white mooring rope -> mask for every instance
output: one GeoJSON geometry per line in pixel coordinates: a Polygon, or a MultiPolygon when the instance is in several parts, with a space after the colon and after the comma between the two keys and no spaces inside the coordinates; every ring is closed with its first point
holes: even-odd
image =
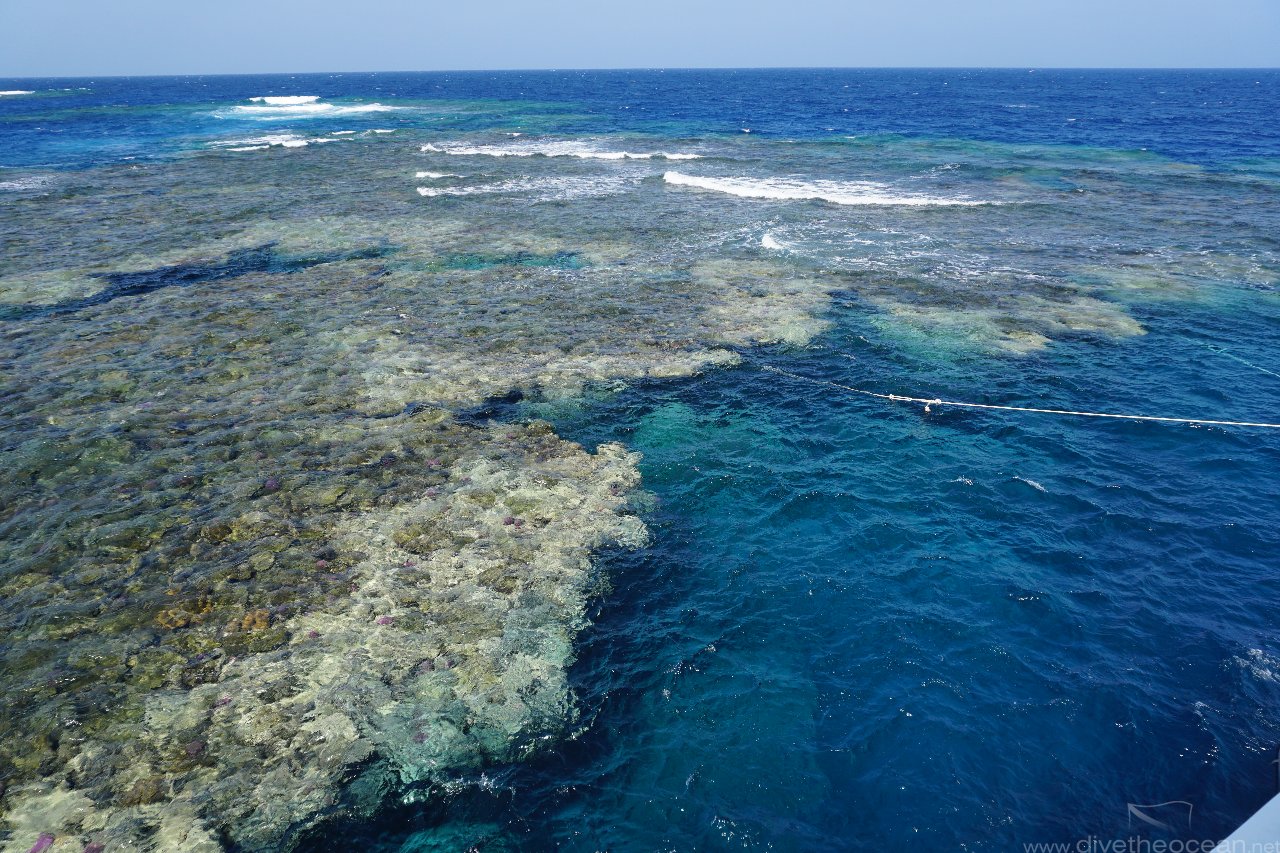
{"type": "Polygon", "coordinates": [[[1205,344],[1206,348],[1215,353],[1221,355],[1252,368],[1258,371],[1280,379],[1280,373],[1268,369],[1236,356],[1220,346],[1211,344],[1205,344]]]}
{"type": "Polygon", "coordinates": [[[761,369],[815,384],[824,385],[862,395],[895,402],[923,403],[928,413],[933,405],[980,409],[1011,411],[1088,417],[1158,422],[1280,429],[1280,423],[1262,423],[1175,417],[1163,417],[1142,415],[1105,413],[985,404],[921,398],[891,394],[882,394],[793,373],[766,365],[761,369]]]}

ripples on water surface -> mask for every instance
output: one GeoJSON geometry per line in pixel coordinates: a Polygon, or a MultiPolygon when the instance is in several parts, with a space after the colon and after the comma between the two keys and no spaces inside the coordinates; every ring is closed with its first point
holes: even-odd
{"type": "MultiPolygon", "coordinates": [[[[146,821],[183,796],[205,770],[258,780],[238,737],[284,723],[223,723],[222,692],[255,686],[227,657],[277,661],[272,689],[348,716],[405,781],[430,780],[435,759],[467,782],[370,813],[367,797],[340,801],[346,816],[302,842],[306,850],[1019,849],[1023,842],[1223,836],[1273,793],[1280,669],[1277,623],[1280,437],[1265,431],[975,412],[884,403],[763,370],[763,366],[879,392],[1012,405],[1279,422],[1280,78],[1273,72],[810,72],[416,75],[1,82],[0,129],[6,418],[14,481],[5,486],[6,677],[17,708],[5,717],[10,788],[59,778],[78,748],[101,756],[141,718],[173,729],[143,758],[155,771],[82,773],[98,807],[146,821]],[[622,456],[598,470],[535,426],[469,433],[486,420],[548,420],[563,439],[641,451],[642,488],[627,503],[650,527],[649,547],[608,552],[600,580],[546,581],[519,537],[547,550],[639,543],[633,528],[562,534],[548,466],[614,511],[630,475],[622,456]],[[466,599],[413,583],[399,547],[430,561],[459,548],[484,579],[466,599]],[[299,670],[336,657],[371,672],[346,701],[299,670]],[[1172,831],[1133,825],[1128,803],[1192,802],[1172,831]],[[595,606],[569,675],[579,716],[558,703],[567,647],[586,595],[595,606]],[[204,723],[172,710],[205,690],[204,723]],[[390,711],[362,716],[361,691],[376,689],[390,711]],[[466,523],[480,542],[429,543],[466,523]],[[455,723],[470,740],[436,742],[436,731],[455,723]],[[512,680],[516,656],[546,680],[512,680]],[[68,734],[58,715],[84,720],[88,739],[68,734]],[[568,737],[528,747],[512,731],[568,737]],[[335,636],[305,652],[312,624],[335,636]],[[450,609],[483,600],[483,619],[450,609]],[[374,530],[394,544],[357,548],[374,530]]],[[[301,799],[294,782],[212,795],[240,807],[266,795],[301,799]]],[[[280,843],[269,817],[233,838],[249,847],[280,843]]],[[[29,849],[42,816],[28,805],[12,843],[29,849]]]]}

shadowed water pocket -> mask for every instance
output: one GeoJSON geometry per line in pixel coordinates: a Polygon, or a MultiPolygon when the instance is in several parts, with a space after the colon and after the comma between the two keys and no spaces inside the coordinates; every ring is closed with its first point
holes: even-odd
{"type": "Polygon", "coordinates": [[[586,264],[577,252],[560,251],[549,254],[540,254],[524,251],[519,251],[509,254],[457,253],[443,256],[439,263],[444,269],[457,270],[485,270],[505,266],[564,269],[573,270],[583,268],[586,264]]]}
{"type": "Polygon", "coordinates": [[[95,274],[94,278],[104,279],[109,283],[103,290],[84,298],[64,301],[49,305],[21,305],[0,307],[0,320],[14,321],[49,315],[70,313],[109,302],[122,297],[142,295],[171,286],[183,287],[230,279],[253,273],[293,273],[319,265],[344,261],[381,258],[394,253],[395,249],[388,246],[375,246],[347,251],[336,251],[302,255],[293,255],[277,252],[272,243],[257,247],[230,252],[223,260],[210,263],[179,264],[139,271],[95,274]]]}

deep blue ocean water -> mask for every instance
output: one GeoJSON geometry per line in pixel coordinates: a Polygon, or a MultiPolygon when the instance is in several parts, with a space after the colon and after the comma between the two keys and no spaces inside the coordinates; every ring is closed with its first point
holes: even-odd
{"type": "MultiPolygon", "coordinates": [[[[316,842],[314,850],[558,849],[563,850],[1020,850],[1024,844],[1128,837],[1221,838],[1276,792],[1280,713],[1280,432],[923,407],[870,399],[761,368],[887,393],[1009,405],[1253,421],[1280,422],[1280,72],[1268,71],[811,71],[414,74],[0,81],[36,95],[0,98],[0,186],[136,158],[183,158],[224,140],[268,132],[394,129],[447,145],[496,144],[508,133],[564,141],[624,138],[664,149],[707,151],[706,160],[652,165],[637,190],[657,198],[624,223],[640,238],[668,205],[725,225],[719,244],[672,242],[671,253],[777,253],[798,270],[842,276],[827,330],[807,345],[745,348],[741,367],[496,408],[503,417],[541,416],[586,446],[614,439],[642,452],[652,546],[605,559],[614,584],[584,636],[573,676],[584,716],[579,734],[525,765],[490,771],[443,804],[402,806],[316,842]],[[672,187],[658,177],[666,170],[713,180],[874,183],[875,191],[996,203],[967,207],[844,204],[672,187]],[[296,94],[405,106],[403,111],[262,120],[224,117],[247,97],[296,94]],[[1171,830],[1141,823],[1129,806],[1188,801],[1193,811],[1155,810],[1171,830]]],[[[555,199],[526,209],[572,234],[579,208],[555,199]]],[[[491,169],[613,169],[546,158],[505,158],[491,169]]]]}

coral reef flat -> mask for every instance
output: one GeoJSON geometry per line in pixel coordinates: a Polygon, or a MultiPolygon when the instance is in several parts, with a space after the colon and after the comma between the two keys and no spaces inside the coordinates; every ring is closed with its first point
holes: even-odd
{"type": "Polygon", "coordinates": [[[582,853],[668,850],[991,851],[1130,836],[1129,803],[1194,802],[1197,837],[1223,837],[1271,795],[1280,729],[1279,431],[1237,425],[1280,422],[1280,71],[840,70],[339,74],[0,81],[0,539],[0,853],[582,853]]]}
{"type": "Polygon", "coordinates": [[[612,443],[589,451],[556,437],[547,423],[485,424],[458,415],[511,391],[557,398],[592,382],[686,375],[737,361],[736,348],[773,340],[805,341],[824,326],[820,316],[834,285],[771,263],[681,262],[622,241],[578,239],[455,216],[422,216],[403,198],[359,191],[379,182],[386,160],[413,160],[402,144],[379,140],[360,158],[328,148],[306,163],[268,162],[250,185],[225,153],[85,171],[65,191],[16,199],[8,212],[0,357],[10,368],[5,394],[7,475],[3,484],[3,663],[9,700],[0,716],[0,761],[8,768],[3,816],[13,831],[3,850],[28,850],[44,832],[116,848],[161,850],[286,849],[327,816],[372,813],[390,795],[445,783],[459,773],[520,758],[572,726],[575,710],[565,676],[597,577],[591,557],[605,547],[637,547],[647,534],[627,502],[638,483],[635,455],[612,443]]]}

